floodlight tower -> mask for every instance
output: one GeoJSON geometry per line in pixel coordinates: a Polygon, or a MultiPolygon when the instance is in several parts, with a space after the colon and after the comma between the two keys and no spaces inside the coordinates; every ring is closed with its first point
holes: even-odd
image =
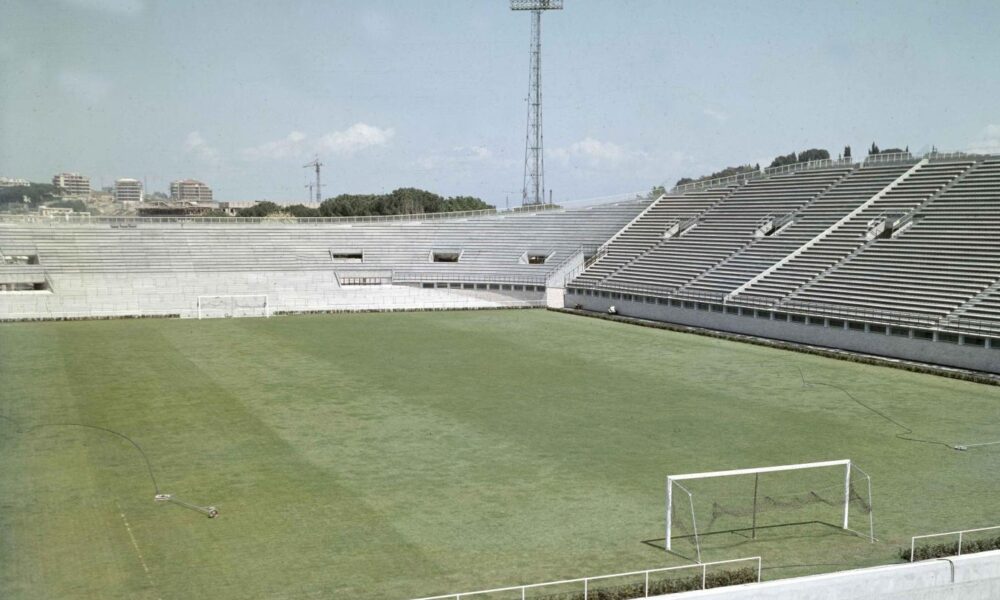
{"type": "Polygon", "coordinates": [[[545,202],[542,118],[541,67],[541,20],[542,10],[562,10],[564,0],[510,0],[510,8],[515,11],[527,10],[532,12],[531,47],[529,78],[528,110],[522,203],[527,205],[534,204],[541,204],[545,202]]]}

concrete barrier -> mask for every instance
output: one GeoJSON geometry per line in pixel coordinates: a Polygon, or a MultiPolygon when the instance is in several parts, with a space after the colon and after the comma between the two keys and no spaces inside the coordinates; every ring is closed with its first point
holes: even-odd
{"type": "Polygon", "coordinates": [[[681,600],[689,598],[721,600],[944,600],[994,600],[1000,597],[1000,550],[934,560],[845,571],[722,588],[660,596],[655,597],[665,600],[681,600]]]}

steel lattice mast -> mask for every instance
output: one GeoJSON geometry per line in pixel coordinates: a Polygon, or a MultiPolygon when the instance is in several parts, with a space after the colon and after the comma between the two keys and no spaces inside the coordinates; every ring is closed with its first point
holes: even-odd
{"type": "MultiPolygon", "coordinates": [[[[311,167],[315,169],[315,181],[316,203],[322,203],[321,181],[320,174],[323,163],[320,162],[318,156],[313,161],[303,166],[303,168],[309,168],[311,167]]],[[[310,188],[310,196],[312,192],[310,188]]]]}
{"type": "Polygon", "coordinates": [[[532,18],[527,127],[525,149],[524,177],[522,195],[522,203],[526,205],[545,203],[543,134],[542,121],[541,30],[541,16],[543,10],[559,10],[563,8],[563,0],[511,0],[511,10],[530,10],[532,18]]]}

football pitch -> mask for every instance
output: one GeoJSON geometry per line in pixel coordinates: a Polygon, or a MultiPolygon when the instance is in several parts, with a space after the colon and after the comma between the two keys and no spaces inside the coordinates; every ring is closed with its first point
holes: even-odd
{"type": "MultiPolygon", "coordinates": [[[[0,597],[7,599],[64,598],[98,599],[407,598],[690,563],[690,552],[664,552],[664,477],[671,474],[851,458],[872,477],[876,543],[820,522],[826,509],[835,523],[837,508],[813,507],[815,521],[770,512],[772,526],[755,539],[741,532],[716,533],[704,542],[705,561],[761,555],[766,579],[899,561],[895,551],[916,534],[1000,524],[996,501],[1000,445],[956,451],[947,446],[1000,441],[1000,388],[711,338],[537,310],[334,315],[208,321],[140,320],[9,324],[0,326],[0,567],[0,597]],[[221,511],[216,520],[181,505],[152,501],[156,491],[221,511]]],[[[698,501],[714,502],[710,489],[698,501]]]]}

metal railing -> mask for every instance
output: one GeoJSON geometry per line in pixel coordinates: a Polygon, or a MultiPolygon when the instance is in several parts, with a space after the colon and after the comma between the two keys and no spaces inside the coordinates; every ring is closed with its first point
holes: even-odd
{"type": "Polygon", "coordinates": [[[832,168],[842,166],[852,166],[853,162],[851,158],[832,159],[819,159],[810,161],[800,162],[774,167],[770,167],[763,169],[764,175],[770,177],[803,171],[821,169],[832,168]]]}
{"type": "Polygon", "coordinates": [[[769,167],[759,171],[749,171],[725,177],[698,181],[675,186],[671,190],[671,194],[681,194],[695,190],[734,184],[739,184],[752,180],[789,174],[802,171],[823,169],[844,166],[850,166],[854,164],[851,158],[842,158],[838,159],[821,159],[795,163],[774,167],[769,167]]]}
{"type": "Polygon", "coordinates": [[[962,550],[963,537],[965,534],[996,530],[1000,530],[1000,526],[987,527],[961,530],[949,532],[929,534],[919,535],[911,537],[910,562],[915,562],[915,556],[916,540],[956,535],[958,536],[956,556],[961,556],[962,550]]]}
{"type": "Polygon", "coordinates": [[[919,158],[914,156],[909,152],[902,152],[900,153],[894,153],[870,155],[864,159],[863,166],[879,164],[889,164],[903,162],[914,162],[919,160],[919,158]]]}
{"type": "Polygon", "coordinates": [[[146,224],[260,224],[269,225],[292,224],[342,224],[404,222],[455,219],[535,213],[563,209],[563,207],[555,204],[545,204],[511,208],[507,210],[489,209],[466,211],[388,215],[330,217],[216,217],[194,216],[122,216],[76,215],[44,216],[32,214],[0,214],[0,222],[55,224],[107,224],[113,226],[132,226],[146,224]]]}
{"type": "Polygon", "coordinates": [[[546,285],[547,276],[486,274],[451,274],[443,272],[392,272],[392,283],[506,283],[532,285],[546,285]]]}
{"type": "Polygon", "coordinates": [[[692,182],[674,186],[670,191],[671,194],[681,194],[702,189],[732,185],[738,185],[764,176],[761,171],[755,170],[729,176],[692,182]]]}
{"type": "Polygon", "coordinates": [[[650,575],[681,570],[701,569],[701,589],[707,589],[707,576],[708,568],[720,565],[754,561],[756,565],[757,582],[761,581],[762,563],[761,556],[744,558],[687,565],[651,569],[629,572],[547,582],[449,594],[419,598],[413,600],[444,600],[449,599],[460,600],[465,597],[504,592],[520,592],[522,600],[526,600],[526,594],[528,590],[561,585],[583,584],[583,600],[588,600],[591,582],[615,578],[633,577],[644,576],[644,593],[643,598],[649,598],[650,582],[650,575]]]}
{"type": "MultiPolygon", "coordinates": [[[[578,247],[567,254],[567,256],[550,268],[549,273],[556,273],[570,262],[579,254],[583,253],[583,258],[582,265],[586,265],[588,261],[587,256],[590,255],[592,260],[596,260],[598,254],[605,245],[584,244],[578,247]]],[[[603,251],[606,253],[606,249],[603,251]]]]}
{"type": "Polygon", "coordinates": [[[974,160],[988,156],[990,155],[987,155],[963,152],[957,152],[943,153],[935,151],[932,151],[925,154],[923,157],[931,161],[943,161],[969,159],[974,160]]]}
{"type": "Polygon", "coordinates": [[[628,192],[616,194],[585,198],[580,198],[564,200],[559,201],[561,205],[573,205],[573,208],[578,208],[582,209],[594,206],[625,203],[627,202],[654,201],[657,197],[652,196],[650,191],[640,191],[638,192],[628,192]]]}

